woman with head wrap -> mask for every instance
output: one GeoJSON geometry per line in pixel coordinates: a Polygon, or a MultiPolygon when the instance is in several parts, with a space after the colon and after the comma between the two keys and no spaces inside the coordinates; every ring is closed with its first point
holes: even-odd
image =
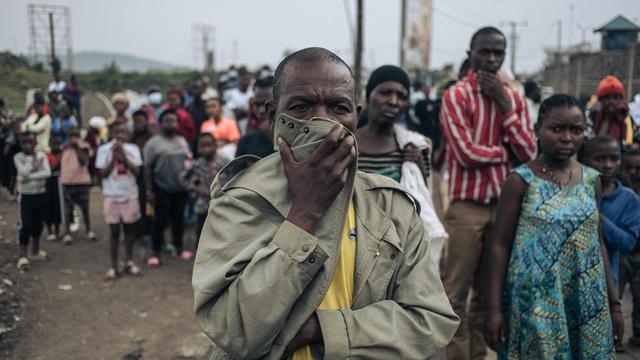
{"type": "Polygon", "coordinates": [[[398,66],[386,65],[377,69],[372,73],[366,86],[367,123],[356,131],[359,153],[358,167],[361,171],[380,174],[389,177],[405,186],[418,203],[425,228],[430,234],[433,261],[439,261],[443,245],[447,235],[433,208],[430,186],[430,162],[431,140],[415,132],[407,130],[397,124],[406,113],[409,105],[410,83],[408,75],[398,66]]]}

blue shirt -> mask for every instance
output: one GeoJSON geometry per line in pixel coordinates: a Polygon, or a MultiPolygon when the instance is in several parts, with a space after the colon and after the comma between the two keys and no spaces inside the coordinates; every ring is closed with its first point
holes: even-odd
{"type": "Polygon", "coordinates": [[[602,197],[600,207],[602,218],[602,232],[607,250],[613,278],[616,285],[618,284],[618,264],[620,252],[630,252],[634,247],[640,231],[640,198],[630,188],[623,186],[620,182],[616,181],[616,188],[612,193],[602,197]]]}

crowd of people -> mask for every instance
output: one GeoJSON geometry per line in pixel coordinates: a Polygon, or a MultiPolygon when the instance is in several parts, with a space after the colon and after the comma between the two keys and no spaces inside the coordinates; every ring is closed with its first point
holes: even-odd
{"type": "Polygon", "coordinates": [[[204,79],[196,79],[183,88],[148,89],[145,104],[133,110],[126,92],[112,94],[113,117],[80,121],[77,79],[66,85],[57,78],[49,88],[48,101],[37,92],[23,122],[2,111],[1,160],[2,185],[7,196],[19,195],[21,225],[16,266],[23,271],[49,255],[39,245],[42,229],[47,228],[47,240],[72,244],[76,207],[82,215],[87,240],[97,241],[89,204],[91,186],[101,187],[104,221],[110,230],[110,254],[106,280],[113,281],[122,274],[141,274],[133,249],[136,239],[147,239],[151,255],[145,259],[147,268],[160,267],[165,249],[188,262],[196,255],[193,278],[197,322],[216,345],[215,352],[237,358],[259,355],[295,359],[359,357],[427,358],[445,346],[448,359],[483,359],[490,347],[502,358],[614,358],[616,351],[624,351],[621,298],[628,284],[634,300],[632,346],[640,346],[640,136],[637,119],[631,117],[622,82],[611,75],[602,80],[587,104],[563,93],[542,97],[539,84],[529,79],[521,89],[509,83],[500,70],[505,56],[506,38],[497,28],[485,27],[475,32],[459,75],[436,90],[410,78],[402,68],[387,64],[369,74],[360,111],[358,89],[350,68],[337,55],[320,48],[303,49],[285,58],[275,71],[232,69],[219,78],[216,90],[204,79]],[[194,223],[195,244],[184,244],[185,223],[194,223]],[[121,236],[124,240],[125,258],[121,267],[118,252],[121,236]],[[445,204],[439,199],[441,182],[446,182],[445,204]],[[164,242],[165,228],[171,228],[171,242],[164,242]]]}

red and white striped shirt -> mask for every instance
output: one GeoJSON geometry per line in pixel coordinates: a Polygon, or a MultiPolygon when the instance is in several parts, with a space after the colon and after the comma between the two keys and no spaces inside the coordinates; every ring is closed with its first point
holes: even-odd
{"type": "Polygon", "coordinates": [[[501,186],[511,169],[511,156],[515,155],[520,162],[527,162],[535,156],[536,147],[530,130],[527,104],[521,96],[504,85],[505,94],[512,104],[512,111],[504,115],[500,113],[499,105],[481,91],[479,85],[475,83],[475,72],[471,69],[466,77],[459,81],[445,92],[441,109],[440,122],[446,144],[447,162],[449,174],[449,196],[452,201],[465,200],[483,203],[489,203],[500,195],[501,186]]]}

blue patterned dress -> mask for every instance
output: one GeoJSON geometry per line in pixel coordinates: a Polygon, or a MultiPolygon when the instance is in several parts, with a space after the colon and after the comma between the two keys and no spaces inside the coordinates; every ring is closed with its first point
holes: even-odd
{"type": "Polygon", "coordinates": [[[499,350],[499,359],[615,359],[612,329],[604,267],[600,252],[598,233],[599,216],[595,196],[595,185],[598,173],[591,168],[583,167],[583,181],[574,186],[562,188],[554,183],[535,176],[526,164],[513,170],[528,184],[528,190],[523,199],[515,237],[512,247],[503,293],[503,308],[507,338],[499,350]]]}

